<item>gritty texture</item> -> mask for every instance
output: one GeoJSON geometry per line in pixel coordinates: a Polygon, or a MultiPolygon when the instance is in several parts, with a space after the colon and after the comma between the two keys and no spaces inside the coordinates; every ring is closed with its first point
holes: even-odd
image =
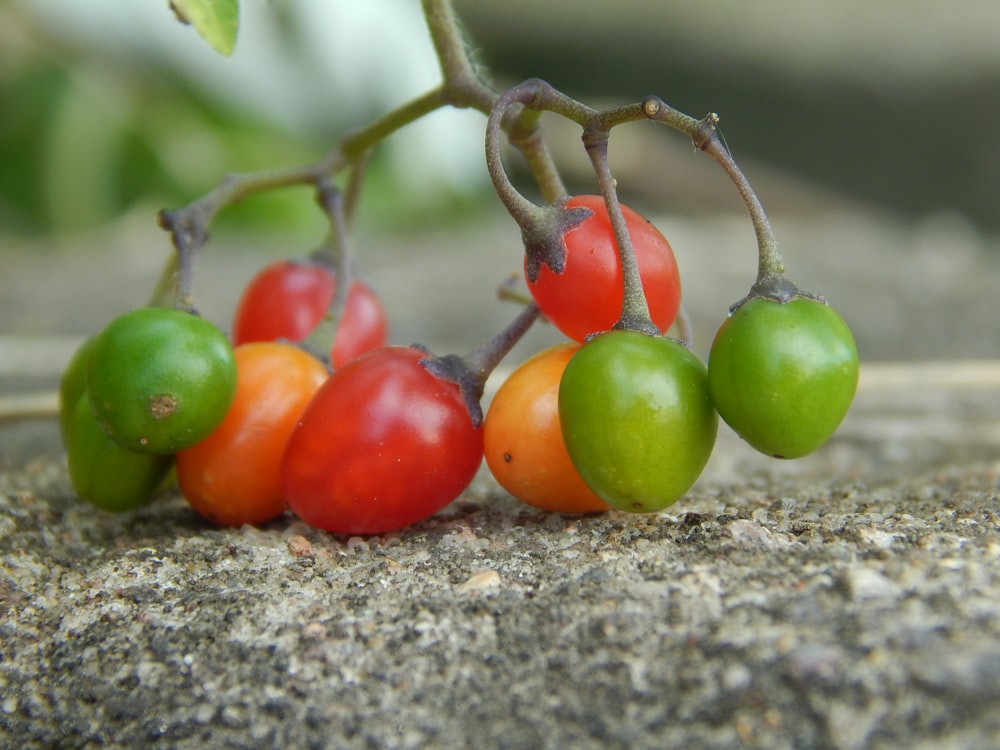
{"type": "MultiPolygon", "coordinates": [[[[72,497],[54,419],[0,424],[0,745],[21,748],[734,748],[1000,748],[1000,376],[995,299],[1000,267],[995,240],[945,216],[912,226],[856,212],[780,218],[779,228],[797,284],[826,294],[855,330],[864,365],[858,399],[834,439],[811,457],[785,463],[758,456],[724,427],[705,473],[688,495],[661,515],[552,516],[516,503],[484,473],[456,503],[434,518],[393,534],[365,539],[333,537],[288,517],[261,528],[217,529],[197,517],[175,493],[124,516],[96,512],[72,497]]],[[[487,300],[483,290],[519,267],[517,228],[477,225],[419,237],[368,242],[363,262],[390,307],[394,343],[426,342],[438,353],[465,351],[513,317],[511,304],[487,300]]],[[[144,297],[161,261],[144,223],[58,253],[8,249],[0,282],[0,314],[22,336],[85,335],[144,297]],[[116,273],[87,274],[94,264],[116,273]]],[[[743,215],[660,221],[677,250],[698,353],[704,356],[728,304],[746,292],[753,272],[752,233],[743,215]]],[[[228,321],[240,285],[279,250],[237,243],[238,251],[216,246],[201,260],[199,302],[211,320],[228,321]]],[[[53,385],[72,348],[37,364],[21,343],[0,385],[9,393],[53,385]]],[[[513,362],[554,339],[551,327],[539,326],[511,356],[513,362]]]]}
{"type": "Polygon", "coordinates": [[[11,747],[559,747],[976,748],[1000,743],[1000,534],[997,388],[886,387],[868,384],[835,440],[812,458],[783,463],[759,457],[725,430],[708,472],[688,496],[664,514],[640,517],[619,513],[579,517],[542,513],[516,503],[484,475],[446,512],[404,531],[373,538],[337,538],[288,517],[262,528],[213,529],[173,494],[123,516],[96,513],[73,498],[57,454],[7,469],[0,485],[0,729],[11,747]],[[942,427],[931,435],[919,428],[934,420],[942,427]]]}

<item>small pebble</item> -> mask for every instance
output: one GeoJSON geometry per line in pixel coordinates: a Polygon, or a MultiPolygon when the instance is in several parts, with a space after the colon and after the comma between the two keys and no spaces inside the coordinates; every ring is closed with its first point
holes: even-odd
{"type": "Polygon", "coordinates": [[[311,543],[307,538],[301,535],[293,535],[287,542],[288,551],[295,557],[312,557],[314,553],[311,543]]]}
{"type": "Polygon", "coordinates": [[[496,570],[488,569],[477,573],[458,586],[458,590],[464,593],[495,588],[499,587],[501,583],[501,579],[499,574],[496,570]]]}

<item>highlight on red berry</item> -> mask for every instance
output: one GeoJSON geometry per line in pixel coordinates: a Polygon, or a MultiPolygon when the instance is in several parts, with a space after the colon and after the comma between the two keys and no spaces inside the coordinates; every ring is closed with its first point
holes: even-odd
{"type": "Polygon", "coordinates": [[[317,528],[344,535],[373,535],[398,529],[431,516],[454,500],[471,482],[483,459],[482,429],[474,426],[458,387],[431,374],[420,362],[429,355],[414,347],[384,347],[357,357],[333,373],[316,393],[289,439],[282,466],[282,493],[290,509],[303,520],[317,528]]]}
{"type": "MultiPolygon", "coordinates": [[[[249,283],[242,294],[235,313],[232,333],[234,345],[258,341],[284,340],[298,342],[306,338],[323,318],[334,296],[337,281],[329,268],[320,262],[283,260],[266,265],[249,283]]],[[[385,345],[387,338],[387,323],[385,310],[376,293],[362,281],[353,280],[349,288],[343,312],[331,350],[331,363],[335,369],[359,354],[385,345]]]]}
{"type": "MultiPolygon", "coordinates": [[[[532,296],[547,319],[568,337],[582,343],[590,335],[612,329],[621,316],[624,296],[621,264],[608,212],[603,198],[597,194],[571,197],[566,204],[566,209],[587,208],[594,213],[563,236],[566,251],[564,271],[557,273],[546,265],[541,265],[536,280],[526,280],[532,296]]],[[[627,206],[621,205],[631,240],[652,322],[664,333],[670,328],[679,310],[681,298],[681,283],[675,256],[669,242],[652,224],[627,206]]]]}
{"type": "MultiPolygon", "coordinates": [[[[79,498],[120,513],[165,494],[175,479],[191,508],[218,525],[260,524],[290,512],[317,529],[343,535],[374,535],[401,529],[436,513],[463,494],[485,461],[501,490],[535,507],[556,512],[658,512],[685,496],[706,466],[714,447],[720,417],[753,447],[771,457],[796,458],[818,449],[834,434],[852,404],[858,380],[858,353],[847,323],[818,295],[801,290],[787,278],[774,234],[759,200],[719,135],[717,114],[693,118],[654,96],[597,109],[534,77],[498,90],[480,72],[449,0],[420,2],[442,81],[362,123],[333,122],[342,133],[315,163],[228,174],[185,206],[158,212],[158,224],[170,234],[170,257],[145,307],[119,315],[75,354],[59,384],[60,422],[70,483],[79,498]],[[756,237],[757,277],[717,332],[706,366],[693,354],[693,327],[680,312],[682,287],[673,247],[651,222],[621,202],[627,171],[612,174],[610,142],[622,124],[675,129],[724,170],[743,201],[756,237]],[[356,257],[354,230],[398,228],[403,196],[411,228],[455,212],[434,210],[410,187],[392,186],[393,201],[361,209],[373,172],[376,192],[386,191],[385,142],[405,126],[448,106],[473,109],[485,118],[479,158],[499,203],[520,230],[519,244],[477,229],[474,240],[428,259],[415,256],[431,243],[404,237],[406,285],[396,312],[429,325],[414,338],[438,342],[442,327],[475,341],[466,355],[432,356],[419,345],[387,347],[387,316],[381,298],[353,273],[369,259],[356,257]],[[309,258],[273,260],[244,287],[233,314],[231,341],[196,302],[195,265],[213,235],[215,217],[244,198],[286,188],[305,189],[323,222],[309,258]],[[490,375],[541,318],[570,340],[527,357],[496,392],[485,416],[483,398],[490,375]],[[591,186],[571,197],[561,170],[563,128],[541,128],[552,119],[571,126],[593,172],[591,186]],[[494,316],[498,289],[519,308],[500,332],[479,329],[494,316]],[[491,276],[494,261],[524,273],[528,295],[491,276]],[[522,162],[516,176],[504,165],[509,154],[522,162]]],[[[644,176],[676,182],[681,175],[650,160],[644,176]]],[[[421,164],[420,190],[435,191],[434,158],[421,164]]],[[[442,131],[439,142],[458,151],[464,142],[442,131]]]]}

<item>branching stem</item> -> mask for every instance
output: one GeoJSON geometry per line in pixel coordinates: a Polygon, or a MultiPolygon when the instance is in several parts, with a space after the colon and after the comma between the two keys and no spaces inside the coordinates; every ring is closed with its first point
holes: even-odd
{"type": "MultiPolygon", "coordinates": [[[[183,208],[161,211],[158,218],[160,226],[171,233],[177,254],[176,291],[173,303],[180,307],[193,308],[192,282],[194,257],[207,239],[209,226],[220,211],[256,193],[297,185],[311,185],[317,188],[351,166],[344,210],[347,221],[353,216],[358,184],[365,160],[376,146],[401,128],[444,106],[475,109],[488,116],[498,95],[480,76],[470,56],[450,0],[421,0],[424,16],[440,66],[442,81],[438,86],[343,137],[340,143],[315,163],[293,168],[228,174],[212,190],[183,208]]],[[[547,147],[540,136],[536,117],[530,114],[522,118],[515,118],[504,124],[504,129],[515,133],[512,143],[524,153],[533,174],[547,200],[553,200],[565,192],[547,147]]]]}
{"type": "Polygon", "coordinates": [[[177,306],[193,307],[192,287],[194,254],[202,247],[208,236],[208,227],[220,210],[256,193],[297,185],[311,185],[319,187],[349,165],[361,163],[373,147],[397,130],[447,104],[443,87],[438,87],[345,136],[340,144],[315,163],[294,168],[267,170],[249,173],[232,173],[224,177],[214,189],[181,209],[160,211],[158,218],[160,226],[171,233],[178,256],[177,306]]]}
{"type": "Polygon", "coordinates": [[[489,376],[540,316],[540,311],[534,302],[529,302],[503,330],[464,356],[450,354],[436,357],[430,356],[421,360],[421,364],[434,376],[458,386],[474,426],[479,427],[483,420],[481,401],[489,376]]]}
{"type": "Polygon", "coordinates": [[[622,312],[614,328],[641,331],[654,335],[660,333],[651,320],[647,301],[643,289],[633,246],[618,197],[616,185],[608,163],[608,137],[605,135],[599,139],[594,139],[587,143],[587,152],[591,160],[602,192],[614,235],[621,267],[624,288],[622,312]]]}
{"type": "Polygon", "coordinates": [[[756,280],[747,296],[732,306],[730,310],[735,310],[746,301],[755,297],[764,296],[783,301],[799,296],[815,297],[798,289],[785,275],[784,265],[775,235],[761,203],[748,180],[720,139],[717,131],[718,115],[710,113],[699,121],[674,109],[657,97],[649,96],[641,104],[644,115],[649,119],[669,126],[689,136],[695,147],[709,155],[722,167],[736,187],[748,211],[755,231],[758,248],[758,267],[756,280]]]}
{"type": "Polygon", "coordinates": [[[544,206],[536,206],[516,189],[508,176],[501,157],[500,138],[501,127],[510,109],[521,104],[521,121],[525,121],[530,111],[536,120],[542,111],[549,111],[566,118],[581,126],[583,143],[591,160],[610,219],[621,264],[624,290],[622,312],[615,327],[641,331],[654,335],[660,333],[651,320],[631,240],[618,198],[616,184],[608,162],[608,146],[611,127],[645,117],[642,103],[604,111],[598,111],[560,92],[543,80],[529,79],[503,93],[496,101],[487,123],[486,144],[487,166],[497,194],[521,229],[527,255],[527,270],[529,281],[534,281],[541,266],[546,265],[557,273],[561,273],[565,259],[564,234],[587,217],[564,208],[564,193],[544,206]]]}
{"type": "Polygon", "coordinates": [[[315,256],[329,266],[335,281],[333,296],[323,317],[303,342],[304,347],[320,360],[331,364],[330,350],[340,324],[352,279],[351,258],[344,197],[331,180],[325,180],[317,187],[317,201],[328,218],[330,225],[329,243],[315,256]]]}
{"type": "MultiPolygon", "coordinates": [[[[208,227],[220,210],[258,192],[296,185],[313,185],[331,224],[331,243],[336,261],[338,282],[331,310],[311,340],[334,332],[348,288],[350,263],[345,250],[348,223],[353,215],[367,159],[377,145],[403,127],[444,106],[475,109],[487,116],[485,161],[496,192],[521,229],[527,256],[526,270],[530,283],[544,264],[559,274],[565,261],[564,235],[591,215],[588,209],[566,209],[567,193],[541,132],[542,114],[548,111],[578,124],[609,215],[622,268],[624,291],[622,312],[616,327],[660,334],[651,321],[631,241],[608,160],[609,132],[618,125],[644,119],[664,124],[690,137],[695,146],[719,163],[736,186],[753,222],[758,245],[758,274],[749,295],[785,299],[802,294],[787,278],[772,228],[752,187],[718,136],[715,113],[697,120],[650,96],[637,103],[599,111],[564,94],[540,79],[530,79],[500,94],[484,81],[471,57],[450,0],[421,0],[422,10],[440,68],[440,85],[345,135],[335,147],[315,163],[294,168],[230,174],[208,193],[181,209],[160,212],[159,225],[171,232],[176,251],[175,263],[165,269],[153,298],[161,304],[173,289],[173,305],[192,309],[193,259],[208,237],[208,227]],[[538,206],[519,192],[508,176],[502,160],[502,136],[525,157],[545,204],[538,206]],[[343,195],[332,182],[342,170],[349,170],[343,195]]],[[[532,304],[526,311],[532,319],[539,314],[532,304]]]]}

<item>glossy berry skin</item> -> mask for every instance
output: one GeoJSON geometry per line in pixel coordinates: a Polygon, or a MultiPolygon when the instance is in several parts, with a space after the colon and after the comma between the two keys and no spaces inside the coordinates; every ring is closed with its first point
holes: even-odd
{"type": "MultiPolygon", "coordinates": [[[[264,267],[248,284],[237,306],[232,333],[234,345],[258,341],[284,340],[298,342],[306,338],[322,319],[332,300],[336,284],[334,276],[326,267],[318,263],[287,261],[279,261],[264,267]]],[[[349,288],[343,312],[331,350],[331,363],[335,369],[361,353],[383,346],[387,338],[387,322],[383,306],[372,289],[360,281],[353,281],[349,288]]]]}
{"type": "Polygon", "coordinates": [[[219,525],[262,524],[284,514],[285,506],[281,491],[281,462],[288,439],[300,416],[328,373],[326,366],[296,346],[274,342],[255,342],[235,347],[237,386],[235,398],[224,419],[208,437],[177,454],[177,479],[183,495],[191,507],[203,517],[219,525]]]}
{"type": "Polygon", "coordinates": [[[86,397],[81,395],[65,420],[66,430],[64,438],[70,481],[77,496],[94,506],[104,510],[117,513],[133,509],[147,503],[164,482],[173,464],[173,457],[132,452],[122,447],[109,437],[92,413],[86,397]]]}
{"type": "Polygon", "coordinates": [[[570,458],[588,485],[609,505],[627,512],[651,512],[661,510],[678,500],[698,478],[711,455],[717,432],[718,418],[709,396],[705,366],[685,347],[675,340],[629,331],[613,331],[594,338],[582,347],[567,365],[560,384],[559,407],[563,435],[570,458]]]}
{"type": "Polygon", "coordinates": [[[482,429],[474,427],[457,387],[430,374],[419,362],[429,355],[412,347],[387,347],[357,357],[333,373],[316,393],[291,436],[284,457],[282,473],[283,496],[293,512],[312,526],[343,535],[369,535],[392,531],[426,518],[452,502],[470,483],[483,460],[482,429]]]}
{"type": "Polygon", "coordinates": [[[520,501],[541,509],[563,513],[585,513],[606,511],[609,507],[585,483],[572,463],[564,445],[558,410],[559,385],[565,366],[581,345],[574,343],[563,343],[548,348],[527,359],[503,382],[492,399],[483,424],[485,459],[491,472],[501,486],[520,501]]]}
{"type": "Polygon", "coordinates": [[[96,337],[90,337],[83,342],[73,354],[61,377],[59,387],[59,404],[60,426],[61,435],[64,447],[68,442],[70,427],[76,418],[75,413],[78,402],[86,393],[86,377],[89,359],[96,337]]]}
{"type": "MultiPolygon", "coordinates": [[[[566,208],[589,208],[594,214],[564,235],[565,266],[561,274],[542,264],[535,282],[527,279],[529,291],[545,317],[568,337],[582,343],[588,335],[610,330],[621,317],[624,293],[621,266],[607,209],[601,196],[577,196],[569,199],[566,208]]],[[[622,209],[633,245],[640,276],[653,323],[664,333],[671,326],[680,307],[681,287],[675,256],[669,243],[651,223],[623,204],[622,209]]]]}
{"type": "Polygon", "coordinates": [[[173,454],[205,438],[222,420],[232,401],[236,387],[236,366],[232,348],[220,330],[207,320],[180,310],[161,308],[141,308],[126,313],[113,320],[97,337],[90,355],[87,374],[87,392],[91,408],[108,435],[120,445],[130,450],[158,454],[173,454]]]}
{"type": "Polygon", "coordinates": [[[813,452],[829,439],[846,415],[856,391],[859,369],[858,353],[852,334],[842,317],[830,306],[814,299],[796,297],[785,303],[764,297],[751,299],[740,306],[721,326],[711,348],[708,369],[710,393],[722,418],[757,451],[778,458],[797,458],[813,452]]]}

